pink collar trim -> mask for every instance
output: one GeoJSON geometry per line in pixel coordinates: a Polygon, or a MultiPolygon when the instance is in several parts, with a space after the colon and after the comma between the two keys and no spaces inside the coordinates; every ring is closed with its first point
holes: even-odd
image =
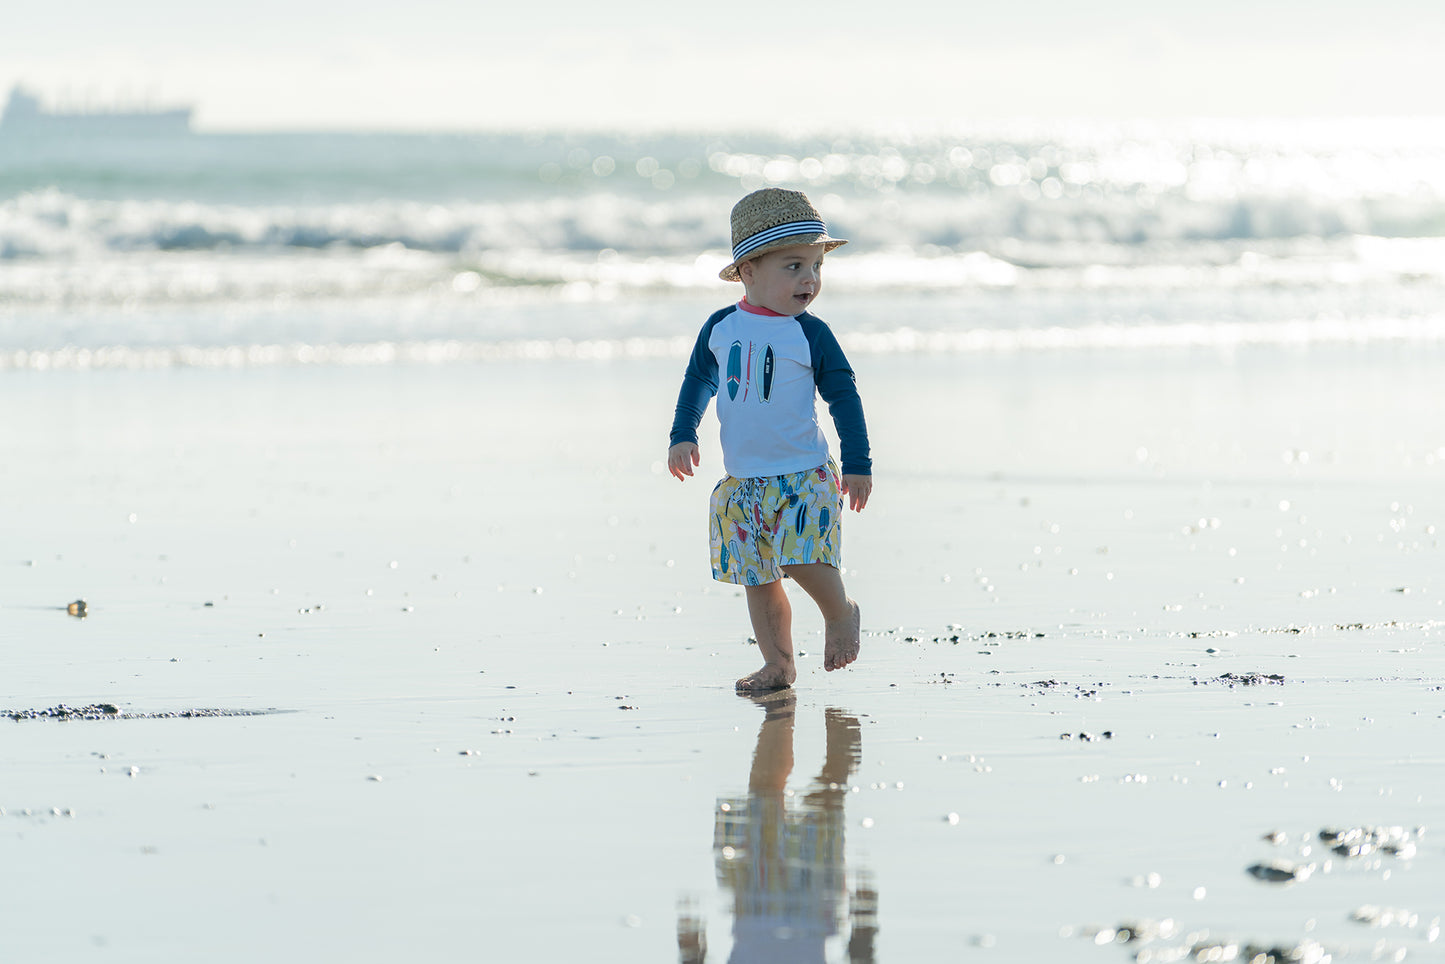
{"type": "Polygon", "coordinates": [[[773,317],[794,317],[779,313],[764,307],[753,305],[744,298],[738,302],[737,308],[746,312],[758,315],[773,317]]]}

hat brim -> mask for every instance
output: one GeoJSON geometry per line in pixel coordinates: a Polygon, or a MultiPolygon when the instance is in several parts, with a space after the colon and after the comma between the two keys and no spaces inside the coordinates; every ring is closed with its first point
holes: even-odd
{"type": "Polygon", "coordinates": [[[725,281],[741,281],[739,267],[742,263],[753,260],[772,251],[782,248],[818,244],[825,244],[825,253],[849,242],[845,239],[830,238],[826,233],[811,233],[784,237],[764,245],[750,252],[743,258],[734,261],[719,271],[719,277],[725,281]]]}

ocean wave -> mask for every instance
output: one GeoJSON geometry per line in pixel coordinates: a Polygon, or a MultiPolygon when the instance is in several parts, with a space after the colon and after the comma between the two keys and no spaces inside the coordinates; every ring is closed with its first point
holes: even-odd
{"type": "MultiPolygon", "coordinates": [[[[261,344],[214,346],[123,346],[0,351],[0,370],[69,371],[116,369],[142,370],[179,368],[226,369],[311,366],[369,366],[575,360],[593,362],[686,357],[694,342],[689,336],[578,339],[565,338],[476,341],[452,340],[261,344]]],[[[1445,315],[1406,319],[1394,318],[1321,319],[1242,323],[1114,324],[1014,329],[976,328],[959,331],[928,331],[905,327],[886,331],[841,334],[840,343],[853,355],[1181,350],[1233,350],[1264,347],[1306,348],[1336,345],[1445,344],[1445,315]]]]}
{"type": "Polygon", "coordinates": [[[420,363],[515,358],[644,357],[676,353],[677,312],[701,316],[739,295],[716,274],[729,259],[727,212],[743,191],[770,185],[804,188],[847,247],[829,257],[826,315],[860,352],[1078,350],[1436,340],[1438,306],[1445,302],[1445,124],[1223,125],[1171,129],[1097,124],[773,135],[197,136],[165,150],[107,151],[74,146],[62,157],[21,142],[0,143],[0,369],[420,363]]]}
{"type": "MultiPolygon", "coordinates": [[[[97,200],[46,189],[0,201],[0,262],[79,259],[108,253],[241,252],[298,253],[331,250],[363,250],[395,245],[414,251],[469,257],[506,252],[674,257],[701,252],[727,253],[726,198],[696,194],[654,199],[607,193],[488,202],[423,203],[412,201],[256,206],[161,200],[97,200]]],[[[1445,196],[1338,196],[1304,192],[1194,197],[1182,190],[1158,193],[1085,187],[1075,196],[1028,200],[1010,188],[971,192],[922,191],[915,195],[849,196],[825,192],[816,198],[832,229],[864,252],[901,248],[946,253],[984,251],[1000,258],[1048,265],[1095,248],[1139,250],[1147,257],[1170,253],[1164,249],[1233,242],[1312,241],[1351,237],[1437,237],[1445,235],[1445,196]]]]}
{"type": "Polygon", "coordinates": [[[222,250],[307,251],[341,248],[359,250],[398,245],[410,250],[456,254],[525,248],[559,251],[600,251],[606,249],[667,252],[696,249],[701,243],[719,243],[719,232],[703,226],[716,219],[715,205],[698,198],[658,204],[606,194],[579,199],[556,197],[510,202],[463,202],[440,204],[411,201],[256,206],[161,200],[94,200],[51,189],[0,201],[0,259],[79,256],[103,252],[173,252],[222,250]]]}
{"type": "MultiPolygon", "coordinates": [[[[395,242],[371,248],[292,251],[240,250],[148,252],[98,252],[87,257],[31,258],[0,263],[0,313],[26,308],[123,308],[134,310],[179,305],[212,305],[230,312],[280,302],[358,301],[401,298],[440,308],[460,304],[479,308],[526,298],[601,303],[679,293],[735,295],[716,275],[729,256],[720,250],[678,256],[626,255],[611,248],[597,253],[519,248],[461,254],[418,251],[395,242]]],[[[1139,246],[1009,244],[994,249],[953,252],[935,248],[844,249],[826,271],[830,292],[1107,291],[1157,292],[1289,288],[1307,290],[1397,285],[1408,288],[1445,284],[1445,238],[1298,239],[1290,242],[1139,246]]]]}

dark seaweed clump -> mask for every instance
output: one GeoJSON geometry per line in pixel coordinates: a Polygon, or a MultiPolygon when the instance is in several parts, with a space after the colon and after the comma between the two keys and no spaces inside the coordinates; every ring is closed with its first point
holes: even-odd
{"type": "Polygon", "coordinates": [[[171,711],[147,712],[126,712],[109,703],[98,703],[79,707],[73,707],[62,704],[42,709],[9,709],[0,711],[0,715],[16,721],[38,719],[71,720],[156,719],[247,716],[264,715],[275,710],[244,710],[213,708],[193,708],[171,711]]]}

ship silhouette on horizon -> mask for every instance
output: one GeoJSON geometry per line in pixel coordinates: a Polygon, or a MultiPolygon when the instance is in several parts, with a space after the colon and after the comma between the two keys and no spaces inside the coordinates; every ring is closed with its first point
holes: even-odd
{"type": "Polygon", "coordinates": [[[9,138],[14,136],[84,138],[144,138],[184,136],[191,134],[192,107],[180,107],[157,109],[146,107],[116,107],[99,110],[53,110],[45,107],[38,96],[21,86],[15,86],[11,91],[0,118],[0,137],[9,138]]]}

